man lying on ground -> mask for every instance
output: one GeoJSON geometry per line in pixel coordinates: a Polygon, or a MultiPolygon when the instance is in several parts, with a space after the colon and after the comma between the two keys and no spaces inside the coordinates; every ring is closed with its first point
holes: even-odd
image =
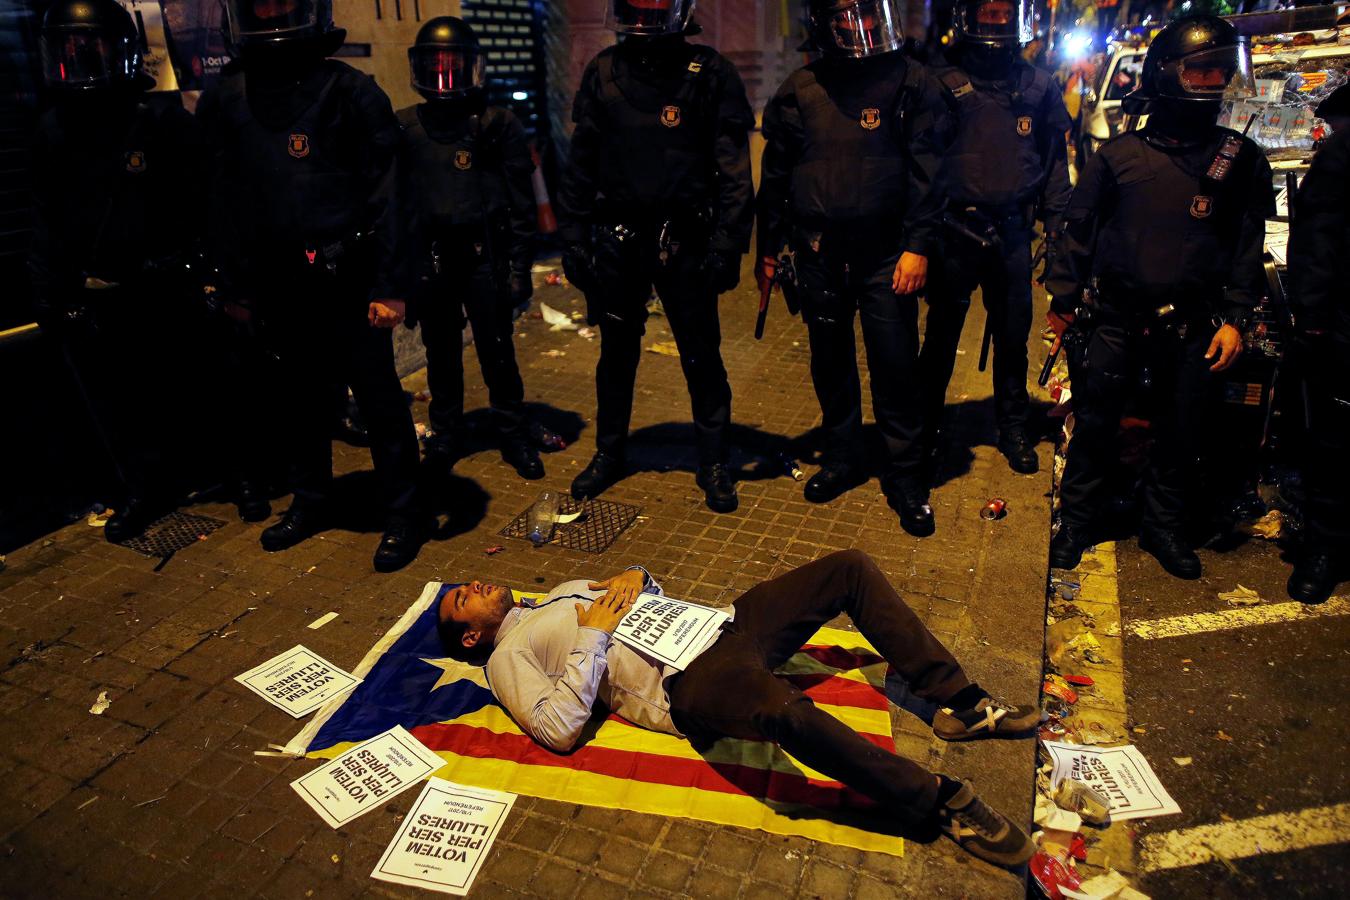
{"type": "Polygon", "coordinates": [[[475,581],[447,591],[440,606],[440,635],[452,657],[486,664],[491,691],[526,733],[549,749],[565,753],[576,745],[597,701],[635,725],[687,738],[698,748],[723,737],[773,741],[798,761],[868,796],[910,824],[934,823],[972,855],[997,864],[1016,867],[1032,856],[1033,846],[1025,831],[977,798],[969,783],[929,772],[914,762],[876,746],[818,707],[794,685],[774,673],[825,623],[845,612],[917,696],[940,707],[933,720],[934,733],[946,741],[1030,732],[1040,721],[1037,707],[1004,704],[968,678],[950,652],[927,629],[864,552],[852,550],[835,553],[751,588],[735,602],[722,632],[682,673],[612,638],[614,630],[641,593],[661,595],[661,589],[644,569],[633,568],[602,582],[571,581],[558,586],[535,608],[516,606],[509,588],[475,581]]]}

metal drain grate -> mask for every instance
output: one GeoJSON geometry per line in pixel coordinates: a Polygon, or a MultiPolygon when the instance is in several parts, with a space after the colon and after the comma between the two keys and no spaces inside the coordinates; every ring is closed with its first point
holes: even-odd
{"type": "MultiPolygon", "coordinates": [[[[581,510],[583,515],[572,523],[557,525],[548,543],[583,552],[599,554],[605,552],[626,528],[630,527],[641,512],[642,508],[603,500],[589,500],[578,502],[569,497],[563,497],[559,512],[567,514],[581,510]]],[[[528,507],[499,532],[500,536],[527,540],[527,521],[529,511],[528,507]]]]}
{"type": "Polygon", "coordinates": [[[175,511],[153,522],[142,535],[127,540],[119,545],[151,558],[167,559],[180,550],[195,544],[201,539],[226,525],[225,521],[209,517],[175,511]]]}

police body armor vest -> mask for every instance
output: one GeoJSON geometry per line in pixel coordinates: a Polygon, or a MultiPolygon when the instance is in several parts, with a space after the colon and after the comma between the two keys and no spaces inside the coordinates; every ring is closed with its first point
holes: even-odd
{"type": "Polygon", "coordinates": [[[1018,65],[1015,70],[1018,88],[1010,92],[993,88],[977,88],[963,71],[954,67],[937,74],[959,118],[959,125],[945,161],[948,171],[949,200],[956,205],[984,207],[1007,207],[1027,202],[1038,195],[1048,175],[1037,145],[1037,129],[1045,126],[1037,119],[1041,104],[1052,83],[1049,74],[1030,66],[1018,65]]]}
{"type": "Polygon", "coordinates": [[[503,122],[502,110],[489,106],[483,114],[466,116],[458,126],[432,137],[419,112],[425,103],[399,111],[398,120],[403,127],[408,154],[406,161],[413,197],[423,221],[434,232],[465,226],[485,225],[506,213],[508,205],[500,139],[503,122]]]}
{"type": "Polygon", "coordinates": [[[1197,285],[1203,285],[1207,294],[1216,295],[1231,281],[1233,257],[1240,236],[1245,198],[1237,186],[1244,181],[1243,172],[1234,172],[1240,157],[1244,165],[1249,164],[1251,143],[1228,129],[1216,129],[1216,138],[1198,147],[1168,152],[1152,145],[1139,132],[1130,132],[1107,143],[1100,151],[1117,187],[1114,206],[1097,237],[1096,270],[1108,302],[1124,291],[1144,291],[1152,298],[1184,294],[1180,299],[1206,300],[1193,294],[1197,285]]]}
{"type": "Polygon", "coordinates": [[[362,181],[352,165],[344,165],[340,142],[351,137],[339,133],[332,110],[339,101],[333,90],[348,67],[328,59],[323,65],[328,77],[316,100],[287,125],[270,128],[257,121],[248,104],[243,73],[233,74],[221,82],[221,106],[231,143],[225,155],[230,188],[257,232],[244,237],[253,245],[279,242],[278,251],[285,252],[299,246],[315,246],[350,239],[362,230],[366,199],[362,181]]]}
{"type": "Polygon", "coordinates": [[[898,222],[907,204],[907,164],[906,93],[919,88],[921,75],[916,65],[893,66],[882,78],[852,79],[829,92],[821,85],[812,66],[801,68],[791,76],[803,125],[803,147],[791,176],[791,214],[797,226],[813,227],[858,220],[892,219],[898,222]]]}
{"type": "Polygon", "coordinates": [[[641,207],[635,214],[654,213],[665,216],[698,210],[711,204],[715,196],[717,173],[714,149],[717,109],[710,83],[717,52],[702,46],[690,46],[692,55],[679,79],[659,86],[627,75],[621,81],[616,72],[616,51],[609,48],[597,57],[597,94],[607,117],[598,183],[599,193],[611,201],[631,201],[641,207]]]}

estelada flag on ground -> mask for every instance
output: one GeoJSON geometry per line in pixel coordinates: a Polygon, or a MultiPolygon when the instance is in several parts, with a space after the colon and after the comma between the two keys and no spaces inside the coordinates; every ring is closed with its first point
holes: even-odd
{"type": "MultiPolygon", "coordinates": [[[[701,754],[684,739],[639,728],[616,716],[594,719],[577,750],[562,755],[535,744],[493,698],[482,667],[465,665],[447,657],[436,633],[439,600],[453,585],[432,582],[353,672],[364,680],[355,691],[326,705],[286,749],[295,754],[329,760],[356,744],[400,724],[446,761],[436,775],[452,782],[568,802],[747,827],[900,856],[902,845],[893,821],[869,799],[800,764],[772,743],[723,739],[701,754]]],[[[858,633],[823,627],[779,672],[808,694],[821,707],[876,744],[893,752],[888,704],[883,690],[887,664],[858,633]]],[[[527,606],[540,602],[544,595],[515,593],[527,606]]]]}

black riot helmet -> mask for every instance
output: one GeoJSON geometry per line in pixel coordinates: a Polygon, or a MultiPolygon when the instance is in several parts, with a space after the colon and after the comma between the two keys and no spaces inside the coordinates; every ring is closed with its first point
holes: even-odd
{"type": "Polygon", "coordinates": [[[621,35],[654,36],[684,34],[689,26],[696,0],[609,0],[607,9],[606,26],[621,35]]]}
{"type": "Polygon", "coordinates": [[[341,46],[346,34],[345,30],[333,27],[332,0],[225,0],[230,42],[245,54],[259,52],[284,53],[290,48],[321,49],[326,56],[341,46]]]}
{"type": "Polygon", "coordinates": [[[1226,97],[1255,96],[1249,38],[1240,35],[1234,24],[1216,16],[1198,15],[1177,20],[1169,24],[1154,38],[1147,51],[1138,88],[1124,99],[1132,105],[1145,101],[1180,101],[1216,105],[1226,97]]]}
{"type": "Polygon", "coordinates": [[[859,59],[891,52],[901,48],[904,38],[902,23],[903,10],[901,0],[809,0],[807,15],[808,31],[816,47],[827,56],[859,59]]]}
{"type": "Polygon", "coordinates": [[[419,30],[413,46],[408,50],[412,87],[428,100],[464,98],[471,92],[481,92],[485,83],[486,57],[472,28],[460,18],[445,16],[431,19],[419,30]]]}
{"type": "Polygon", "coordinates": [[[86,91],[121,86],[146,87],[139,33],[131,16],[116,0],[59,0],[48,9],[43,19],[41,53],[46,82],[50,87],[70,91],[86,91]]]}
{"type": "Polygon", "coordinates": [[[1030,42],[1034,35],[1032,5],[1024,0],[957,0],[953,15],[953,29],[958,44],[1007,51],[1014,50],[1030,42]]]}

